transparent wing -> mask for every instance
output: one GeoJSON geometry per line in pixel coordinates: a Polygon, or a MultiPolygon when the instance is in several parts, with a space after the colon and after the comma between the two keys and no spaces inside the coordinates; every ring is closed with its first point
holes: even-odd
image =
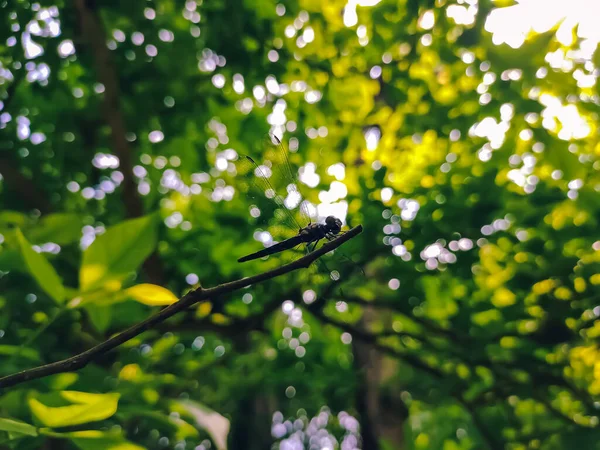
{"type": "Polygon", "coordinates": [[[291,210],[286,207],[284,197],[278,193],[278,190],[272,179],[272,168],[265,164],[258,164],[252,157],[242,155],[236,164],[238,188],[241,194],[248,199],[250,210],[250,215],[256,219],[256,223],[265,227],[270,227],[277,239],[287,238],[297,234],[301,226],[291,210]]]}
{"type": "Polygon", "coordinates": [[[272,134],[265,134],[262,145],[264,150],[265,163],[271,163],[272,179],[274,184],[282,185],[286,196],[285,201],[286,207],[293,210],[297,209],[299,213],[298,222],[304,227],[311,223],[311,217],[307,205],[300,192],[299,187],[300,184],[297,175],[297,170],[293,169],[288,156],[288,151],[279,138],[272,134]]]}

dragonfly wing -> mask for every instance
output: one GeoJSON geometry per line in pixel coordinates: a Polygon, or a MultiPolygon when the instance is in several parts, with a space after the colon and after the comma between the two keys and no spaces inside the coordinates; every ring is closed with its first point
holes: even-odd
{"type": "Polygon", "coordinates": [[[279,226],[276,234],[278,238],[289,238],[296,234],[302,226],[296,219],[291,211],[285,205],[285,197],[280,195],[281,189],[272,178],[272,169],[266,164],[258,164],[252,157],[242,155],[236,163],[237,183],[240,193],[245,196],[253,203],[250,207],[250,214],[257,219],[257,223],[262,224],[267,228],[270,220],[279,226]]]}
{"type": "Polygon", "coordinates": [[[287,208],[298,209],[299,213],[297,220],[303,228],[311,222],[311,217],[305,200],[301,194],[299,188],[300,183],[297,176],[297,170],[293,169],[289,157],[289,153],[279,138],[272,134],[266,134],[263,138],[263,144],[265,160],[270,161],[272,165],[273,179],[274,183],[283,185],[285,190],[283,194],[287,195],[285,199],[287,208]]]}

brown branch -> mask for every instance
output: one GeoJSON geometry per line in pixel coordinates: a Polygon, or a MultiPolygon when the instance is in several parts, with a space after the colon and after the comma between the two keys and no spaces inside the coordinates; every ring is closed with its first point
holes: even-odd
{"type": "MultiPolygon", "coordinates": [[[[444,373],[433,367],[427,364],[420,359],[414,356],[382,344],[378,342],[379,335],[373,334],[366,332],[346,323],[338,321],[327,316],[319,309],[314,307],[308,309],[316,317],[322,321],[350,333],[354,337],[366,344],[370,345],[376,350],[382,353],[405,362],[414,368],[429,374],[436,379],[442,379],[445,377],[444,373]]],[[[493,437],[468,403],[457,393],[453,394],[457,401],[466,408],[471,415],[473,422],[478,429],[482,438],[490,449],[495,449],[500,448],[495,442],[493,437]]]]}
{"type": "MultiPolygon", "coordinates": [[[[357,328],[349,324],[331,318],[324,314],[321,310],[314,304],[307,308],[312,314],[323,322],[334,326],[349,333],[358,339],[373,346],[376,350],[405,362],[415,368],[431,375],[435,378],[441,379],[447,376],[437,368],[429,365],[420,358],[380,343],[378,339],[382,337],[387,337],[387,332],[383,335],[370,333],[357,328]]],[[[540,380],[537,379],[529,383],[530,393],[530,397],[543,404],[553,416],[570,425],[576,424],[572,418],[555,407],[540,393],[538,387],[544,387],[540,380]]],[[[503,366],[504,364],[498,364],[491,361],[486,362],[478,361],[476,365],[482,365],[490,369],[496,378],[510,384],[524,384],[515,378],[511,371],[503,366]]],[[[453,395],[457,400],[462,401],[460,390],[466,388],[461,380],[456,379],[457,391],[453,395]]],[[[506,399],[511,393],[503,393],[502,397],[506,399]]],[[[462,362],[466,364],[470,364],[468,360],[462,362]]],[[[498,388],[493,388],[492,391],[497,392],[498,388]]],[[[560,386],[564,387],[564,379],[560,386]]],[[[592,411],[590,414],[596,415],[592,411]]],[[[491,448],[497,448],[492,445],[491,448]]]]}
{"type": "Polygon", "coordinates": [[[31,369],[26,370],[0,378],[0,389],[16,385],[20,383],[59,373],[69,372],[81,369],[99,356],[119,346],[136,336],[195,304],[211,298],[215,299],[221,296],[254,284],[262,282],[288,273],[301,268],[305,268],[325,254],[337,248],[363,231],[360,225],[337,238],[325,244],[320,248],[293,262],[261,274],[244,278],[207,289],[199,288],[188,293],[177,302],[167,307],[145,320],[131,327],[119,334],[88,350],[67,359],[31,369]]]}
{"type": "MultiPolygon", "coordinates": [[[[87,0],[75,0],[74,4],[77,11],[82,36],[89,46],[93,57],[99,81],[104,85],[105,90],[103,96],[103,116],[111,131],[111,138],[113,151],[120,161],[120,167],[123,174],[122,190],[122,198],[126,211],[126,216],[130,218],[140,217],[145,213],[142,200],[138,193],[136,184],[133,177],[133,165],[132,150],[126,138],[127,129],[123,112],[120,103],[120,89],[117,71],[110,52],[106,44],[107,38],[103,25],[95,6],[95,2],[87,0]]],[[[155,251],[144,263],[144,270],[154,284],[163,284],[163,269],[158,255],[155,251]]]]}
{"type": "Polygon", "coordinates": [[[420,325],[432,333],[457,341],[466,342],[466,340],[463,336],[455,334],[452,329],[442,328],[436,323],[430,320],[416,316],[406,310],[400,302],[391,300],[377,300],[369,301],[357,296],[346,296],[340,299],[346,301],[347,303],[356,304],[364,306],[369,306],[380,309],[388,309],[404,316],[410,320],[420,325]]]}
{"type": "Polygon", "coordinates": [[[315,303],[309,306],[304,307],[317,318],[323,322],[336,327],[351,334],[353,336],[372,346],[381,353],[394,357],[407,363],[416,369],[427,373],[437,379],[442,379],[445,375],[436,368],[429,365],[417,357],[389,346],[381,344],[378,340],[379,336],[359,329],[349,324],[331,318],[324,314],[318,305],[315,303]]]}

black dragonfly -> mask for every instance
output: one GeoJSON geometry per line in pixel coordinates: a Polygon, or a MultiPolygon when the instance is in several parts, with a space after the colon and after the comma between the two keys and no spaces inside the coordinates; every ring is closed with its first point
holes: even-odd
{"type": "Polygon", "coordinates": [[[294,248],[302,243],[313,244],[313,247],[308,246],[308,251],[313,251],[322,238],[332,239],[341,232],[342,223],[341,220],[333,216],[328,216],[325,220],[325,224],[315,223],[311,223],[305,227],[300,228],[296,236],[289,238],[261,250],[238,259],[238,262],[244,262],[260,258],[294,248]]]}
{"type": "MultiPolygon", "coordinates": [[[[263,140],[264,160],[262,164],[258,164],[251,156],[242,156],[236,166],[238,174],[246,183],[245,187],[247,196],[252,199],[265,198],[270,199],[271,206],[275,207],[275,219],[288,233],[294,231],[295,235],[274,243],[258,251],[237,259],[240,263],[261,258],[295,248],[304,243],[306,252],[314,251],[320,241],[324,239],[331,240],[342,233],[342,220],[332,215],[327,216],[323,223],[316,223],[312,221],[307,204],[303,199],[298,189],[299,182],[290,164],[287,151],[278,138],[269,133],[263,140]],[[288,193],[285,197],[277,193],[277,186],[283,192],[283,186],[288,193]],[[297,216],[292,212],[297,206],[300,212],[297,216]]],[[[329,274],[330,278],[337,281],[341,275],[337,270],[329,271],[322,260],[317,260],[329,274]]],[[[250,208],[257,216],[263,212],[254,205],[250,208]]],[[[354,263],[350,259],[342,255],[346,259],[354,263]]]]}

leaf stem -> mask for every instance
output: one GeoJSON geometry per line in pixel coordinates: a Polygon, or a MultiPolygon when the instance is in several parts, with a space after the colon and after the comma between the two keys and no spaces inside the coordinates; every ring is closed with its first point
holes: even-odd
{"type": "Polygon", "coordinates": [[[21,344],[17,350],[6,362],[12,362],[20,357],[24,349],[30,345],[50,326],[59,318],[66,309],[63,306],[56,311],[54,315],[41,326],[26,340],[21,344]]]}

